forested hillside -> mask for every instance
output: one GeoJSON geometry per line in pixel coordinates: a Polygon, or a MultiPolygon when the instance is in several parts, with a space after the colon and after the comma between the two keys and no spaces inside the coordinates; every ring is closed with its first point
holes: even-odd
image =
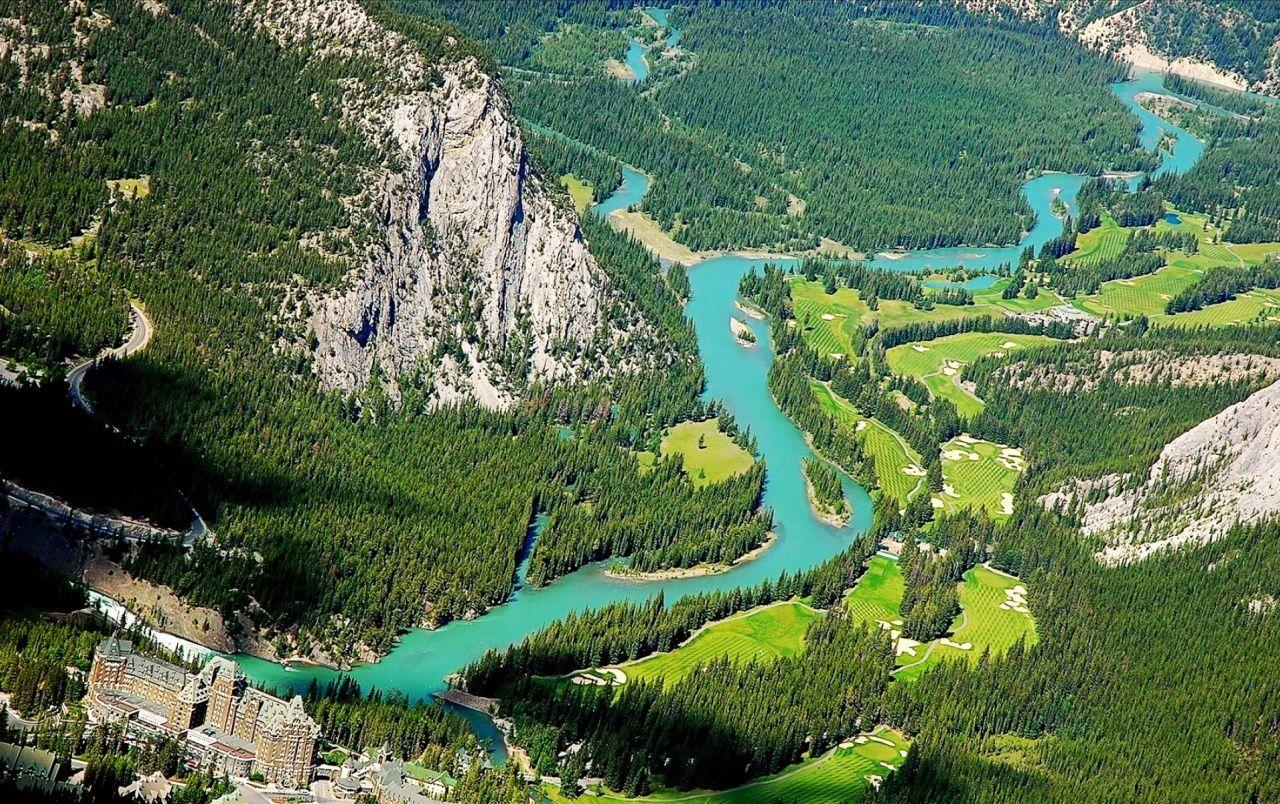
{"type": "Polygon", "coordinates": [[[597,73],[571,79],[537,66],[537,54],[557,41],[566,25],[575,31],[587,22],[616,27],[620,13],[603,11],[603,3],[568,3],[559,22],[542,3],[509,6],[504,27],[494,24],[491,4],[465,1],[402,3],[412,13],[443,16],[493,45],[503,63],[514,67],[505,73],[521,117],[613,155],[655,177],[642,208],[663,228],[694,249],[745,247],[806,249],[827,238],[861,250],[1014,241],[1033,221],[1018,189],[1028,174],[1047,169],[1093,172],[1149,166],[1151,157],[1138,149],[1130,120],[1106,89],[1121,72],[1043,27],[1013,24],[1007,31],[984,26],[955,7],[896,4],[793,3],[701,5],[673,12],[671,25],[681,28],[679,45],[650,54],[656,71],[646,83],[631,85],[597,73]],[[671,75],[660,68],[672,59],[688,66],[671,75]]]}
{"type": "Polygon", "coordinates": [[[1280,53],[1280,7],[1269,0],[952,0],[957,4],[979,13],[1014,19],[1028,19],[1054,25],[1066,36],[1075,37],[1096,51],[1115,55],[1142,68],[1171,71],[1182,76],[1236,89],[1247,89],[1274,95],[1280,91],[1277,57],[1280,53]]]}
{"type": "MultiPolygon", "coordinates": [[[[40,2],[20,2],[5,16],[16,56],[0,60],[8,78],[0,98],[0,191],[5,203],[4,353],[52,370],[68,353],[89,354],[123,336],[126,293],[145,302],[156,331],[149,347],[132,360],[104,365],[86,383],[96,412],[124,431],[191,499],[218,539],[187,554],[155,546],[130,559],[131,570],[227,614],[237,609],[288,634],[301,622],[341,656],[362,644],[385,651],[399,628],[481,611],[507,596],[529,523],[539,510],[553,514],[535,555],[536,579],[553,577],[593,558],[653,549],[653,564],[723,558],[730,543],[745,551],[761,539],[754,518],[761,473],[737,480],[736,492],[690,518],[693,488],[664,471],[640,476],[627,449],[701,409],[693,335],[655,261],[603,225],[580,231],[555,180],[544,181],[521,153],[519,136],[485,71],[489,58],[452,29],[340,2],[318,17],[286,4],[174,3],[146,7],[126,0],[104,0],[78,12],[40,2]],[[379,81],[410,99],[425,142],[467,133],[432,129],[440,104],[490,92],[467,137],[514,161],[512,205],[528,213],[524,227],[502,234],[503,210],[468,206],[477,223],[452,212],[472,175],[443,161],[422,197],[382,194],[406,163],[369,134],[389,123],[379,81]],[[412,297],[373,293],[354,308],[341,301],[390,271],[417,258],[423,273],[459,269],[412,297]],[[337,341],[355,344],[369,378],[345,391],[323,392],[312,371],[337,341]],[[637,527],[581,547],[592,519],[568,515],[586,497],[637,527]],[[478,409],[456,394],[474,377],[504,378],[505,414],[478,409]],[[443,340],[421,342],[387,334],[413,316],[446,322],[443,340]],[[471,285],[489,264],[507,270],[525,267],[505,280],[492,308],[471,285]],[[404,210],[421,251],[401,251],[401,234],[388,235],[383,204],[404,210]],[[380,37],[364,57],[332,51],[351,30],[380,37]],[[365,331],[334,331],[345,309],[367,324],[365,331]],[[509,244],[503,254],[465,251],[474,239],[509,244]],[[661,375],[632,373],[639,360],[667,366],[661,375]],[[588,369],[547,385],[559,365],[588,369]],[[118,179],[147,189],[111,198],[118,179]],[[392,67],[378,59],[390,51],[411,60],[392,67]],[[574,440],[558,439],[553,423],[575,428],[574,440]],[[70,250],[68,238],[91,231],[70,250]]],[[[94,481],[79,477],[52,490],[74,494],[94,481]]],[[[78,503],[98,505],[110,483],[78,503]]]]}

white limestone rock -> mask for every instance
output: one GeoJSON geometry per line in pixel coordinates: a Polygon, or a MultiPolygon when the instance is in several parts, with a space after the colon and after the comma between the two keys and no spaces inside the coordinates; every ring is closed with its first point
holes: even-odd
{"type": "MultiPolygon", "coordinates": [[[[376,234],[339,289],[311,290],[309,300],[314,370],[324,387],[346,390],[362,388],[377,374],[395,397],[399,378],[416,371],[431,385],[431,404],[473,399],[490,408],[507,407],[529,381],[581,379],[628,367],[610,366],[604,355],[629,335],[609,328],[605,314],[614,299],[608,279],[587,249],[572,210],[560,207],[530,170],[518,124],[496,80],[469,58],[442,65],[427,64],[414,44],[395,32],[384,29],[353,0],[260,0],[244,5],[245,17],[288,46],[308,48],[314,58],[347,57],[358,44],[360,56],[380,58],[387,72],[383,81],[345,83],[344,116],[385,158],[367,178],[364,193],[346,201],[354,216],[367,215],[376,234]],[[505,349],[521,344],[521,360],[501,362],[505,349]]],[[[643,320],[624,317],[632,334],[647,329],[643,320]]]]}

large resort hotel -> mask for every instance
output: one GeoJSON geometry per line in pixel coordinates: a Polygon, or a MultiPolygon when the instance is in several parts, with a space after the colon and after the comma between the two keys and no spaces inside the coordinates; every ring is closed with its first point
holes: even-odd
{"type": "Polygon", "coordinates": [[[233,662],[216,656],[196,675],[173,664],[133,652],[132,643],[112,637],[98,645],[90,673],[89,684],[92,711],[99,721],[123,723],[129,732],[139,736],[170,735],[183,741],[187,751],[203,768],[235,778],[260,774],[266,782],[289,788],[305,787],[310,781],[319,727],[306,713],[300,696],[287,702],[249,686],[241,669],[233,662]]]}

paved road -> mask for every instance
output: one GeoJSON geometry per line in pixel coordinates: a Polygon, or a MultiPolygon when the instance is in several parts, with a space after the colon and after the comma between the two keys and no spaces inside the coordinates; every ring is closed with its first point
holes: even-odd
{"type": "MultiPolygon", "coordinates": [[[[67,374],[68,391],[74,405],[88,413],[93,413],[92,407],[82,394],[83,383],[90,370],[106,358],[123,359],[140,352],[148,346],[154,332],[154,327],[139,304],[131,299],[131,330],[127,339],[123,345],[105,350],[97,356],[75,365],[67,374]]],[[[206,538],[210,532],[200,514],[192,508],[194,519],[183,540],[184,548],[190,549],[196,541],[206,538]]]]}
{"type": "Polygon", "coordinates": [[[67,375],[70,396],[74,404],[86,412],[92,413],[92,407],[82,395],[82,384],[89,371],[103,359],[108,357],[123,359],[140,351],[147,346],[152,336],[153,328],[141,307],[135,302],[130,301],[131,311],[132,327],[128,340],[121,346],[106,350],[102,353],[73,367],[67,375]]]}

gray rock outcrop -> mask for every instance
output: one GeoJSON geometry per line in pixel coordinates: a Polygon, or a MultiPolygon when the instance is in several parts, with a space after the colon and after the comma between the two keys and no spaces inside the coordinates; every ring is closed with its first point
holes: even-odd
{"type": "Polygon", "coordinates": [[[518,124],[496,79],[479,68],[473,57],[429,65],[413,42],[375,22],[354,0],[263,0],[245,5],[247,17],[289,46],[309,48],[316,59],[348,55],[353,43],[361,43],[360,55],[381,60],[387,72],[386,82],[349,81],[343,101],[347,119],[384,158],[366,177],[364,193],[347,201],[354,218],[371,213],[373,236],[341,287],[307,292],[314,369],[323,386],[346,390],[361,388],[377,377],[394,397],[408,374],[427,389],[432,405],[471,398],[490,408],[506,407],[530,381],[583,379],[611,369],[605,355],[623,333],[609,331],[605,314],[612,300],[608,280],[586,247],[573,211],[558,204],[531,171],[518,124]]]}

